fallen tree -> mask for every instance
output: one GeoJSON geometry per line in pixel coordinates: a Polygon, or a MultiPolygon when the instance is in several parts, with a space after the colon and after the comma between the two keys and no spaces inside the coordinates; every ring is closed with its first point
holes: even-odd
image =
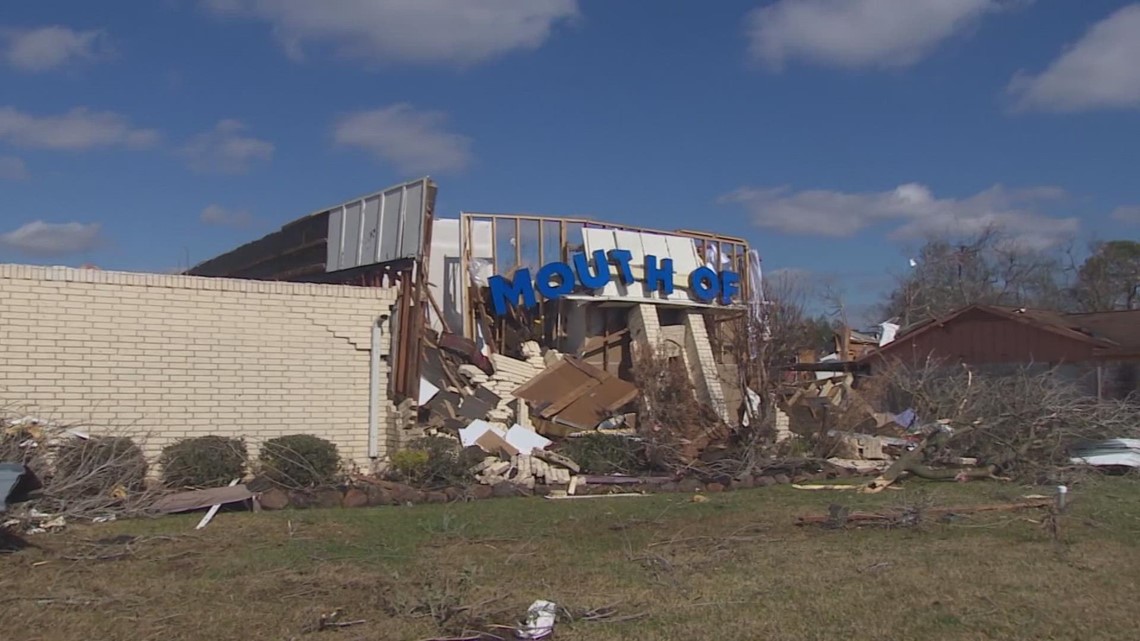
{"type": "Polygon", "coordinates": [[[912,408],[919,418],[920,431],[927,436],[919,446],[899,458],[880,478],[892,481],[904,472],[936,480],[1011,477],[1026,480],[1049,480],[1059,468],[1069,467],[1073,448],[1092,441],[1140,435],[1140,405],[1124,401],[1100,401],[1084,392],[1078,382],[1055,368],[1025,366],[1009,369],[975,369],[929,360],[919,367],[906,367],[896,364],[859,386],[874,406],[896,410],[912,408]],[[963,458],[977,459],[978,466],[962,469],[956,463],[963,458]]]}

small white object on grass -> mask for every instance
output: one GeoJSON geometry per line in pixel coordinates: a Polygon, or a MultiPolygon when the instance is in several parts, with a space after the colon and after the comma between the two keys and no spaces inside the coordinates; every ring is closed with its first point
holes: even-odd
{"type": "Polygon", "coordinates": [[[528,608],[526,621],[516,632],[516,636],[521,639],[542,639],[551,635],[555,624],[557,607],[555,603],[544,600],[537,600],[528,608]]]}

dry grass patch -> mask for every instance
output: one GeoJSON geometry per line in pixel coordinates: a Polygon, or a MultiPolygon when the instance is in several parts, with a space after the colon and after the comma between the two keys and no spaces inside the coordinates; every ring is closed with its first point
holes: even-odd
{"type": "Polygon", "coordinates": [[[924,639],[1121,639],[1135,636],[1134,600],[1140,569],[1134,533],[1140,529],[1140,489],[1133,480],[1112,480],[1077,488],[1058,543],[1039,524],[1040,513],[982,515],[897,529],[828,530],[793,526],[797,514],[824,512],[831,501],[862,509],[878,509],[921,500],[941,506],[1006,501],[1033,490],[997,484],[925,485],[920,497],[914,491],[854,496],[836,492],[801,492],[785,487],[712,495],[702,504],[682,495],[571,501],[516,499],[405,508],[220,514],[206,530],[194,532],[195,515],[72,528],[62,535],[32,537],[38,548],[0,557],[0,637],[9,640],[161,639],[167,641],[290,639],[427,639],[479,628],[509,637],[499,625],[511,625],[534,599],[547,598],[571,610],[557,624],[558,639],[924,639]],[[337,610],[359,625],[319,631],[320,616],[337,610]],[[587,612],[611,607],[621,616],[645,615],[617,622],[584,620],[587,612]]]}

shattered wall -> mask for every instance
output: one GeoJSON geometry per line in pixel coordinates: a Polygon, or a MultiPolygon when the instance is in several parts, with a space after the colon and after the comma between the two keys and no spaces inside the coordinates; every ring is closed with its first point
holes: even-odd
{"type": "MultiPolygon", "coordinates": [[[[378,316],[390,313],[396,289],[254,281],[0,264],[0,402],[63,423],[110,425],[143,436],[150,456],[179,438],[215,434],[248,438],[253,454],[258,441],[287,434],[309,433],[335,442],[345,459],[367,466],[371,329],[378,316]]],[[[395,411],[386,397],[388,363],[380,361],[379,455],[384,456],[390,419],[395,411]]],[[[383,331],[381,353],[388,354],[389,335],[383,331]]]]}

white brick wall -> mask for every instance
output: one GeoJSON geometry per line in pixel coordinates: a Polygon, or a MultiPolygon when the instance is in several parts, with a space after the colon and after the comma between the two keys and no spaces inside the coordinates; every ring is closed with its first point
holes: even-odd
{"type": "Polygon", "coordinates": [[[628,322],[632,340],[635,345],[647,346],[656,350],[661,341],[661,329],[656,306],[649,304],[639,304],[631,309],[628,315],[628,322]]]}
{"type": "Polygon", "coordinates": [[[497,407],[493,409],[489,416],[493,422],[511,424],[517,420],[514,410],[511,406],[515,399],[513,395],[514,391],[542,372],[545,368],[541,358],[525,360],[519,360],[507,357],[500,354],[492,354],[490,358],[496,372],[482,385],[502,398],[497,407]]]}
{"type": "Polygon", "coordinates": [[[704,317],[699,311],[687,311],[685,315],[685,326],[687,330],[686,361],[690,369],[691,378],[696,386],[701,399],[710,404],[720,417],[730,425],[735,424],[735,417],[731,416],[726,404],[716,361],[713,352],[704,317]]]}
{"type": "MultiPolygon", "coordinates": [[[[334,441],[344,456],[362,467],[368,466],[367,450],[371,327],[379,314],[390,314],[397,290],[330,285],[266,282],[0,264],[0,404],[18,404],[24,411],[67,423],[84,423],[96,434],[103,425],[145,436],[147,454],[154,455],[165,445],[182,437],[215,434],[246,437],[255,456],[257,443],[269,437],[306,432],[334,441]]],[[[394,410],[386,395],[387,371],[383,373],[379,443],[382,456],[394,410]]],[[[389,337],[386,331],[382,348],[387,354],[389,337]]]]}
{"type": "Polygon", "coordinates": [[[784,411],[777,407],[775,411],[775,420],[776,442],[784,442],[792,436],[790,425],[790,416],[784,411]]]}

